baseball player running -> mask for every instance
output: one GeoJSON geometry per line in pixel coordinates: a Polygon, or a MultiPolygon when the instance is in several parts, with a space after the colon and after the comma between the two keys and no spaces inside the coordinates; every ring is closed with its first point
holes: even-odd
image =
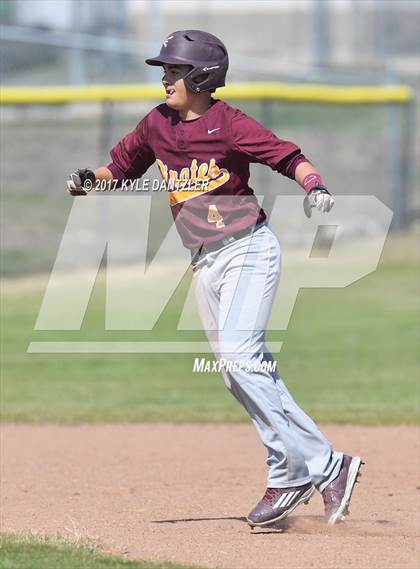
{"type": "Polygon", "coordinates": [[[322,493],[328,524],[335,524],[346,515],[362,459],[335,451],[316,425],[295,402],[278,373],[263,363],[274,362],[265,342],[265,331],[280,277],[280,245],[248,184],[250,163],[259,162],[296,181],[307,192],[303,201],[305,213],[310,216],[312,207],[327,213],[335,203],[318,172],[294,143],[280,139],[254,119],[210,95],[224,84],[229,61],[226,47],[218,38],[204,31],[188,30],[171,33],[164,41],[159,56],[145,60],[150,65],[163,67],[163,84],[166,102],[154,108],[111,151],[112,162],[93,171],[88,169],[76,170],[66,184],[71,195],[86,195],[85,188],[98,181],[139,179],[155,161],[167,186],[171,211],[183,243],[191,252],[194,285],[201,321],[216,358],[230,364],[222,372],[226,386],[247,411],[267,451],[268,479],[265,494],[246,517],[251,527],[268,525],[287,516],[299,505],[308,502],[316,489],[322,493]]]}

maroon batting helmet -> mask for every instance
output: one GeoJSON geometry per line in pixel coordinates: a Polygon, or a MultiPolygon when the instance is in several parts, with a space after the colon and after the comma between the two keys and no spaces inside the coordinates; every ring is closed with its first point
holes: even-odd
{"type": "Polygon", "coordinates": [[[192,68],[183,78],[188,88],[193,92],[198,93],[202,91],[212,91],[225,85],[225,78],[228,67],[228,54],[225,46],[215,35],[199,30],[181,30],[170,34],[163,43],[159,55],[154,58],[147,59],[146,63],[153,66],[163,66],[163,64],[184,65],[190,65],[192,68]]]}

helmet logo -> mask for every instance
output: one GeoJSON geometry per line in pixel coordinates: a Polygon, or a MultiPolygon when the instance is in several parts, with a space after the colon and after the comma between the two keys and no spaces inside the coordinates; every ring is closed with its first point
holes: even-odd
{"type": "Polygon", "coordinates": [[[173,38],[175,36],[169,36],[163,43],[164,47],[166,48],[169,41],[169,40],[173,38]]]}
{"type": "Polygon", "coordinates": [[[218,65],[210,67],[205,67],[204,66],[203,71],[209,71],[215,69],[219,69],[220,66],[218,65]]]}

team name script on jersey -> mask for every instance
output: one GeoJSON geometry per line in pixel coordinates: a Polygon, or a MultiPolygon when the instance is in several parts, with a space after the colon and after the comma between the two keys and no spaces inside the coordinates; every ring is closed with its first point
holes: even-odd
{"type": "Polygon", "coordinates": [[[228,170],[217,166],[215,158],[211,158],[208,164],[206,161],[198,165],[197,160],[193,159],[190,166],[183,168],[180,172],[171,169],[158,158],[156,162],[169,191],[169,195],[170,205],[174,205],[215,189],[226,183],[230,178],[230,174],[228,170]]]}

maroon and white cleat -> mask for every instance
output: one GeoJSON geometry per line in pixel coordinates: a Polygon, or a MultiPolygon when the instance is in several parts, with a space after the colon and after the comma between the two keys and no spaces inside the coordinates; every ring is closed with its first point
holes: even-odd
{"type": "Polygon", "coordinates": [[[324,490],[322,494],[325,510],[325,515],[329,525],[333,525],[338,522],[343,520],[349,513],[348,509],[355,484],[360,476],[360,468],[363,463],[360,457],[353,457],[344,455],[341,467],[338,475],[324,490]]]}
{"type": "Polygon", "coordinates": [[[302,486],[287,488],[267,488],[263,497],[260,501],[248,515],[247,520],[251,527],[258,526],[264,526],[283,519],[289,514],[298,506],[303,503],[307,503],[314,493],[316,488],[310,483],[302,486]]]}

